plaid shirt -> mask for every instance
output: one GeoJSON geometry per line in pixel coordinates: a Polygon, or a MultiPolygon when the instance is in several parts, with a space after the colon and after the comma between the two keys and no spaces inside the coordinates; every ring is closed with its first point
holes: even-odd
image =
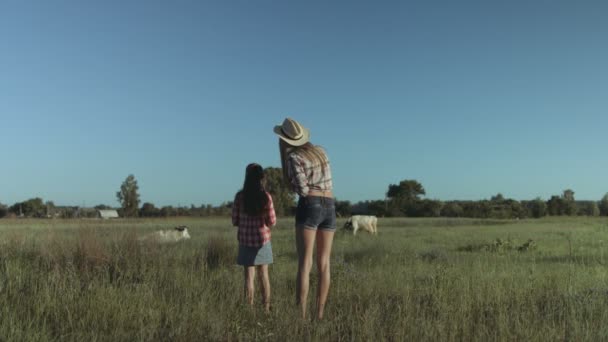
{"type": "Polygon", "coordinates": [[[240,245],[255,247],[260,247],[271,240],[271,232],[269,227],[274,226],[276,222],[276,218],[271,195],[266,191],[269,200],[268,205],[265,210],[264,214],[257,216],[250,216],[245,213],[241,192],[236,194],[232,210],[232,222],[233,226],[238,226],[237,238],[240,245]]]}
{"type": "Polygon", "coordinates": [[[288,175],[293,191],[303,197],[304,197],[311,191],[331,191],[333,186],[330,166],[328,161],[325,165],[317,164],[313,164],[308,160],[299,155],[297,151],[289,154],[286,163],[288,175]]]}

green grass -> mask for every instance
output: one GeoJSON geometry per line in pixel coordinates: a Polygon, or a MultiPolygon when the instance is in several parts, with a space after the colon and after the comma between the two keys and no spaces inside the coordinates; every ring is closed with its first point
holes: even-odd
{"type": "MultiPolygon", "coordinates": [[[[377,238],[363,232],[355,237],[342,231],[336,234],[332,259],[332,286],[324,321],[302,321],[294,308],[296,259],[292,219],[282,219],[273,233],[275,263],[271,266],[272,312],[266,316],[260,304],[253,309],[245,306],[242,294],[242,270],[234,264],[237,246],[235,230],[226,218],[208,219],[134,220],[103,221],[93,220],[0,220],[0,341],[172,341],[233,340],[414,341],[561,340],[594,341],[608,339],[608,283],[606,247],[608,243],[608,220],[592,218],[549,218],[540,220],[492,221],[461,219],[381,219],[377,238]],[[171,228],[180,224],[188,225],[192,239],[175,244],[138,243],[137,236],[159,229],[171,228]],[[531,239],[537,244],[535,249],[520,252],[515,248],[466,248],[493,245],[498,238],[516,247],[531,239]]],[[[310,304],[314,303],[316,275],[313,270],[310,304]]]]}

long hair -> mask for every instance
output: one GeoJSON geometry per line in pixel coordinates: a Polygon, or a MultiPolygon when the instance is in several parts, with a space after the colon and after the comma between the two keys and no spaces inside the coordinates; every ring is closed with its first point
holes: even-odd
{"type": "Polygon", "coordinates": [[[264,209],[267,207],[269,201],[263,183],[265,177],[263,168],[259,164],[253,163],[251,164],[247,165],[245,179],[242,192],[243,207],[246,214],[252,216],[257,216],[262,214],[264,209]]]}
{"type": "MultiPolygon", "coordinates": [[[[296,153],[301,156],[305,159],[309,161],[314,165],[321,165],[323,166],[329,163],[328,158],[323,149],[319,146],[308,142],[301,146],[296,147],[288,144],[281,139],[280,140],[279,146],[284,182],[289,183],[288,173],[286,161],[289,154],[296,153]]],[[[326,169],[322,167],[321,169],[323,173],[326,169]]]]}

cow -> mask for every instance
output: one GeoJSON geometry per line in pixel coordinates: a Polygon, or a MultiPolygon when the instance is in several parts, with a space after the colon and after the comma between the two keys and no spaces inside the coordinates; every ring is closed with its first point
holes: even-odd
{"type": "Polygon", "coordinates": [[[372,234],[377,235],[377,217],[375,216],[358,215],[354,215],[347,220],[344,226],[345,229],[352,227],[353,235],[356,235],[357,231],[361,229],[365,230],[372,234]]]}
{"type": "Polygon", "coordinates": [[[158,242],[164,243],[169,242],[177,242],[184,239],[190,239],[190,236],[188,232],[188,226],[178,226],[173,229],[169,230],[162,230],[151,233],[140,238],[140,241],[150,240],[154,240],[158,242]]]}

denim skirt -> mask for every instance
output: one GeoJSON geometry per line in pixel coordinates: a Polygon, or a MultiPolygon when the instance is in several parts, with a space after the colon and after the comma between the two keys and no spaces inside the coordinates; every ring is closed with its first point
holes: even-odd
{"type": "Polygon", "coordinates": [[[260,247],[254,247],[239,245],[238,255],[237,260],[237,264],[244,266],[249,266],[271,264],[273,263],[273,256],[271,243],[270,241],[260,247]]]}

